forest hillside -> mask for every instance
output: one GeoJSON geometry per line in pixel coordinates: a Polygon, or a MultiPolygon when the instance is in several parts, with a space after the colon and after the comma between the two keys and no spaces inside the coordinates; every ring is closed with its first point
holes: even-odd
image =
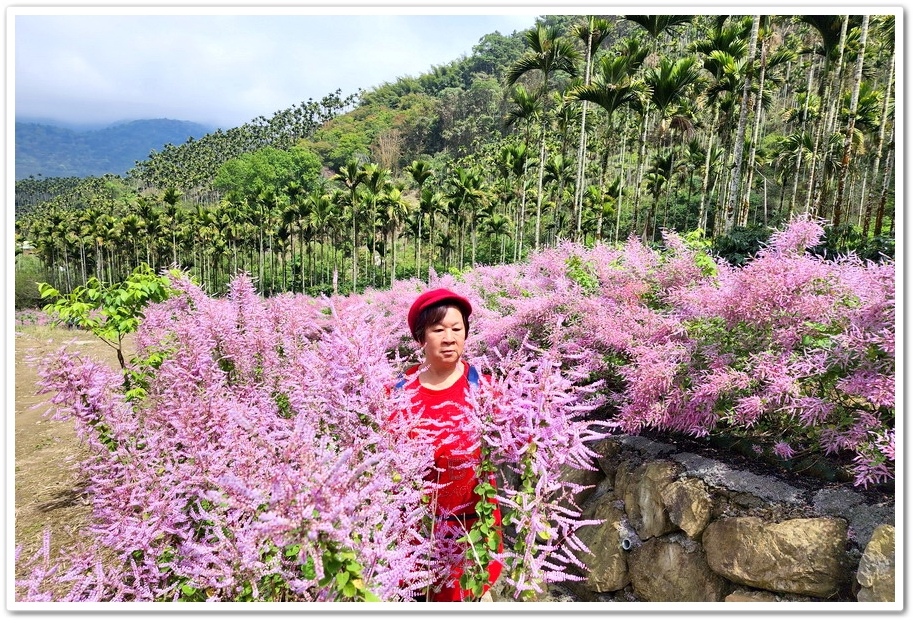
{"type": "Polygon", "coordinates": [[[248,122],[154,151],[123,175],[20,180],[16,188],[17,250],[29,251],[32,272],[55,268],[46,278],[65,291],[92,277],[116,282],[138,264],[183,266],[212,293],[224,292],[233,274],[251,273],[259,292],[341,293],[389,284],[399,277],[460,272],[471,266],[521,261],[534,251],[565,241],[619,244],[634,236],[651,245],[662,245],[665,230],[684,233],[735,265],[748,261],[777,227],[800,215],[818,218],[826,225],[825,241],[815,250],[829,258],[852,252],[876,261],[894,256],[896,48],[895,15],[553,15],[540,17],[527,31],[483,36],[470,55],[356,94],[336,92],[248,122]]]}

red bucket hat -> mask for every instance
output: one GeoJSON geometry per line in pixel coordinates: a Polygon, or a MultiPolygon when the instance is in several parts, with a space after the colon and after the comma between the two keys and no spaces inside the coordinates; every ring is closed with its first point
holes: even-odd
{"type": "Polygon", "coordinates": [[[411,333],[414,332],[415,325],[419,315],[423,310],[430,306],[445,302],[452,303],[462,311],[466,316],[470,316],[472,309],[471,303],[464,297],[447,289],[441,288],[425,292],[418,296],[409,310],[407,320],[411,333]]]}

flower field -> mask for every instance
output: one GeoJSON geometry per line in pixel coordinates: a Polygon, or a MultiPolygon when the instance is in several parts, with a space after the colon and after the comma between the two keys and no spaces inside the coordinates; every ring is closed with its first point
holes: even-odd
{"type": "Polygon", "coordinates": [[[752,260],[740,268],[717,262],[691,241],[669,233],[660,252],[633,239],[620,248],[567,244],[539,252],[524,264],[474,268],[462,274],[396,282],[393,288],[350,297],[258,296],[247,276],[237,277],[225,298],[210,297],[187,279],[173,278],[171,298],[149,306],[135,336],[137,352],[126,374],[62,351],[41,366],[42,390],[52,392],[55,419],[70,419],[92,455],[82,465],[94,521],[82,544],[61,552],[48,541],[36,557],[16,560],[29,577],[17,583],[18,601],[403,601],[440,578],[441,558],[456,554],[435,550],[424,524],[432,453],[426,440],[410,435],[411,422],[389,421],[410,397],[390,390],[399,373],[419,358],[405,321],[411,301],[426,287],[448,287],[469,298],[474,306],[466,356],[493,379],[492,390],[474,397],[471,424],[483,431],[481,443],[489,462],[505,476],[497,495],[505,517],[506,550],[498,555],[484,544],[473,550],[503,557],[505,580],[522,600],[551,582],[583,576],[583,546],[575,531],[585,523],[572,499],[579,489],[562,478],[563,466],[593,469],[591,443],[607,435],[659,429],[699,437],[723,433],[746,437],[763,456],[829,455],[844,463],[857,486],[868,487],[895,478],[895,262],[867,263],[852,257],[830,262],[804,252],[824,234],[817,222],[795,220],[752,260]]]}

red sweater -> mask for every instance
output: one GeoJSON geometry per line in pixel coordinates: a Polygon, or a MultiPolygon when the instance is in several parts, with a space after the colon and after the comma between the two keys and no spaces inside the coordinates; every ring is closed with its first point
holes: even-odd
{"type": "MultiPolygon", "coordinates": [[[[430,480],[444,485],[438,490],[434,511],[437,521],[460,522],[466,529],[470,529],[476,520],[475,506],[480,496],[473,492],[478,483],[475,470],[480,461],[480,445],[475,446],[479,432],[472,430],[466,421],[464,411],[468,405],[466,394],[470,388],[468,377],[469,365],[463,362],[465,371],[461,378],[450,387],[437,390],[423,387],[415,377],[404,387],[412,393],[412,406],[416,409],[423,409],[422,429],[433,434],[435,471],[429,475],[430,480]]],[[[460,589],[459,581],[463,571],[461,567],[452,568],[450,585],[431,595],[431,601],[462,601],[469,593],[460,589]]],[[[497,578],[503,567],[500,563],[493,561],[489,566],[491,585],[497,578]]],[[[404,374],[409,378],[417,374],[418,366],[414,366],[404,374]]],[[[501,525],[501,514],[497,506],[495,513],[496,526],[501,525]]],[[[480,379],[485,383],[489,381],[489,375],[480,379]]],[[[498,549],[502,552],[502,542],[498,549]]]]}

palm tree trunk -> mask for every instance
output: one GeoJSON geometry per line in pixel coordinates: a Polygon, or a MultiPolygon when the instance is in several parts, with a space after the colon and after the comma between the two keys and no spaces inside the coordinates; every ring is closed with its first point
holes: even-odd
{"type": "MultiPolygon", "coordinates": [[[[726,210],[730,211],[729,228],[734,227],[737,213],[738,188],[742,175],[744,136],[747,119],[751,82],[751,75],[749,71],[745,76],[743,88],[738,122],[735,133],[735,141],[731,163],[731,167],[726,203],[726,210]]],[[[757,37],[760,20],[760,15],[755,15],[752,22],[748,52],[747,66],[752,68],[756,57],[757,37]]]]}
{"type": "MultiPolygon", "coordinates": [[[[622,136],[620,155],[620,183],[618,187],[617,200],[617,206],[615,220],[614,243],[616,244],[619,240],[619,235],[623,202],[623,192],[624,166],[623,164],[626,151],[626,142],[627,134],[625,131],[622,136]]],[[[602,178],[602,187],[604,182],[602,178]]]]}
{"type": "Polygon", "coordinates": [[[421,256],[420,242],[422,238],[422,224],[423,214],[421,210],[418,215],[418,226],[417,235],[415,239],[415,264],[416,278],[419,279],[419,275],[421,256]]]}
{"type": "Polygon", "coordinates": [[[727,183],[727,168],[728,164],[724,158],[718,172],[713,179],[710,191],[710,196],[716,196],[717,202],[716,210],[714,214],[713,233],[713,237],[717,237],[723,235],[727,230],[728,222],[726,204],[727,193],[722,191],[716,192],[716,186],[720,184],[723,186],[727,183]]]}
{"type": "Polygon", "coordinates": [[[875,237],[880,236],[883,228],[883,221],[891,174],[893,167],[892,168],[893,159],[892,155],[894,150],[889,148],[886,155],[884,172],[882,184],[882,193],[878,204],[873,234],[875,237]]]}
{"type": "Polygon", "coordinates": [[[300,283],[301,291],[304,294],[306,287],[306,272],[304,256],[305,254],[303,228],[299,225],[297,235],[299,246],[300,283]]]}
{"type": "Polygon", "coordinates": [[[540,240],[541,218],[542,206],[543,184],[546,156],[546,143],[547,123],[546,116],[542,123],[541,132],[539,166],[536,214],[535,237],[535,250],[540,250],[540,240]]]}
{"type": "Polygon", "coordinates": [[[828,111],[824,118],[825,122],[821,124],[823,131],[821,143],[825,154],[822,160],[822,172],[820,183],[814,187],[813,199],[817,214],[822,217],[826,216],[825,211],[827,188],[830,177],[829,155],[830,143],[829,139],[833,134],[836,116],[838,112],[837,101],[841,93],[840,88],[840,80],[844,63],[845,41],[848,27],[849,15],[844,15],[839,38],[839,46],[838,59],[831,79],[828,83],[823,102],[828,102],[828,111]],[[836,97],[830,90],[833,85],[837,86],[836,97]]]}
{"type": "Polygon", "coordinates": [[[523,253],[524,239],[524,231],[526,207],[527,189],[527,178],[523,176],[521,198],[517,223],[516,228],[516,241],[515,256],[514,260],[517,261],[521,259],[523,253]]]}
{"type": "MultiPolygon", "coordinates": [[[[579,144],[577,156],[577,170],[574,206],[577,221],[576,226],[576,242],[581,242],[582,228],[582,216],[584,189],[584,175],[586,155],[586,120],[588,105],[588,101],[583,101],[581,114],[579,144]]],[[[593,31],[590,27],[588,41],[586,47],[586,59],[585,78],[584,82],[587,87],[590,83],[590,76],[591,72],[593,31]]]]}
{"type": "Polygon", "coordinates": [[[706,145],[706,162],[703,166],[703,185],[700,191],[700,213],[697,222],[697,228],[706,235],[706,223],[707,219],[706,210],[706,200],[709,195],[709,180],[712,169],[712,147],[716,137],[716,126],[719,121],[719,107],[717,106],[712,118],[712,124],[709,128],[709,140],[706,145]]]}
{"type": "Polygon", "coordinates": [[[804,214],[808,217],[814,207],[813,203],[815,200],[815,181],[817,168],[816,163],[816,157],[818,152],[820,135],[820,130],[816,134],[812,150],[812,156],[810,166],[808,183],[804,214]]]}
{"type": "MultiPolygon", "coordinates": [[[[791,213],[796,213],[796,209],[798,193],[798,189],[802,167],[802,162],[803,150],[800,144],[796,158],[794,181],[791,199],[791,204],[790,209],[791,213]]],[[[808,79],[805,94],[805,100],[803,110],[804,120],[807,125],[808,121],[808,107],[813,80],[814,66],[812,62],[809,67],[808,79]]],[[[807,214],[807,202],[805,209],[807,214]]]]}
{"type": "Polygon", "coordinates": [[[434,253],[435,249],[434,240],[434,213],[435,209],[433,208],[430,213],[430,224],[428,258],[428,278],[431,278],[434,265],[434,253]]]}
{"type": "Polygon", "coordinates": [[[391,272],[391,285],[393,288],[396,278],[396,266],[397,262],[396,251],[396,227],[393,227],[391,237],[391,263],[392,267],[391,272]]]}
{"type": "MultiPolygon", "coordinates": [[[[891,93],[893,92],[893,86],[895,75],[895,62],[896,56],[894,51],[891,57],[888,72],[888,81],[885,92],[885,97],[883,103],[881,123],[879,130],[879,137],[878,144],[874,160],[874,164],[872,178],[877,179],[880,172],[881,161],[883,160],[883,152],[885,140],[885,129],[887,121],[891,93]]],[[[871,216],[873,207],[877,201],[873,198],[874,190],[871,190],[865,208],[865,214],[861,226],[863,232],[867,235],[870,229],[871,216]]]]}
{"type": "Polygon", "coordinates": [[[837,190],[833,213],[833,227],[838,227],[840,222],[840,216],[844,192],[848,171],[858,103],[858,97],[862,79],[864,56],[867,39],[869,17],[866,13],[862,18],[860,43],[855,72],[855,76],[850,99],[850,110],[842,160],[838,180],[837,190]]]}
{"type": "Polygon", "coordinates": [[[258,237],[259,241],[258,256],[259,282],[258,286],[261,294],[265,294],[264,283],[264,251],[263,232],[263,228],[259,228],[259,232],[258,237]]]}
{"type": "Polygon", "coordinates": [[[586,132],[585,132],[587,108],[588,102],[583,100],[582,105],[582,109],[580,133],[580,143],[578,151],[578,159],[574,205],[574,209],[576,216],[576,241],[581,243],[582,229],[582,223],[583,201],[585,182],[584,181],[584,175],[586,156],[586,132]]]}
{"type": "Polygon", "coordinates": [[[473,214],[471,217],[472,219],[470,226],[472,252],[471,265],[475,266],[477,262],[476,259],[477,239],[477,235],[475,223],[473,214]]]}
{"type": "Polygon", "coordinates": [[[373,198],[371,210],[371,229],[370,250],[371,260],[368,260],[367,269],[371,271],[371,282],[374,287],[376,284],[376,277],[377,273],[376,266],[376,234],[377,230],[376,225],[376,213],[377,207],[373,198]]]}
{"type": "MultiPolygon", "coordinates": [[[[764,86],[766,71],[766,45],[762,45],[761,48],[759,83],[755,105],[756,107],[754,124],[748,162],[748,173],[747,186],[741,206],[740,217],[738,221],[739,226],[746,227],[748,220],[748,210],[755,173],[755,168],[756,150],[760,128],[762,122],[764,86]]],[[[764,201],[767,199],[764,194],[764,201]]]]}
{"type": "Polygon", "coordinates": [[[100,281],[104,281],[103,277],[104,271],[104,257],[102,248],[100,244],[96,241],[96,278],[100,281]]]}
{"type": "Polygon", "coordinates": [[[80,251],[81,269],[82,283],[86,284],[87,280],[87,270],[86,257],[85,244],[84,240],[80,237],[80,251]]]}
{"type": "Polygon", "coordinates": [[[270,294],[273,295],[274,293],[276,281],[276,253],[274,252],[273,243],[274,239],[272,231],[268,238],[268,251],[270,262],[271,283],[270,290],[270,294]]]}
{"type": "MultiPolygon", "coordinates": [[[[668,218],[670,206],[671,194],[671,189],[673,178],[673,171],[675,158],[673,146],[669,151],[671,158],[669,162],[668,177],[665,183],[665,202],[663,220],[663,228],[668,229],[668,218]]],[[[653,228],[653,239],[654,241],[655,228],[653,228]]]]}
{"type": "MultiPolygon", "coordinates": [[[[632,226],[633,231],[638,231],[638,220],[641,195],[641,188],[647,141],[649,118],[649,113],[647,109],[642,118],[642,125],[640,131],[640,136],[637,165],[634,200],[634,204],[632,226]]],[[[646,242],[646,232],[644,228],[643,235],[643,242],[646,242]]]]}
{"type": "Polygon", "coordinates": [[[466,229],[464,219],[460,217],[461,213],[459,210],[458,227],[458,257],[459,269],[464,270],[464,261],[466,246],[466,238],[465,233],[466,229]]]}
{"type": "Polygon", "coordinates": [[[356,217],[356,205],[354,200],[352,204],[353,213],[352,224],[352,241],[353,245],[352,252],[352,292],[356,291],[357,276],[358,264],[357,260],[358,248],[357,232],[356,217]]]}

